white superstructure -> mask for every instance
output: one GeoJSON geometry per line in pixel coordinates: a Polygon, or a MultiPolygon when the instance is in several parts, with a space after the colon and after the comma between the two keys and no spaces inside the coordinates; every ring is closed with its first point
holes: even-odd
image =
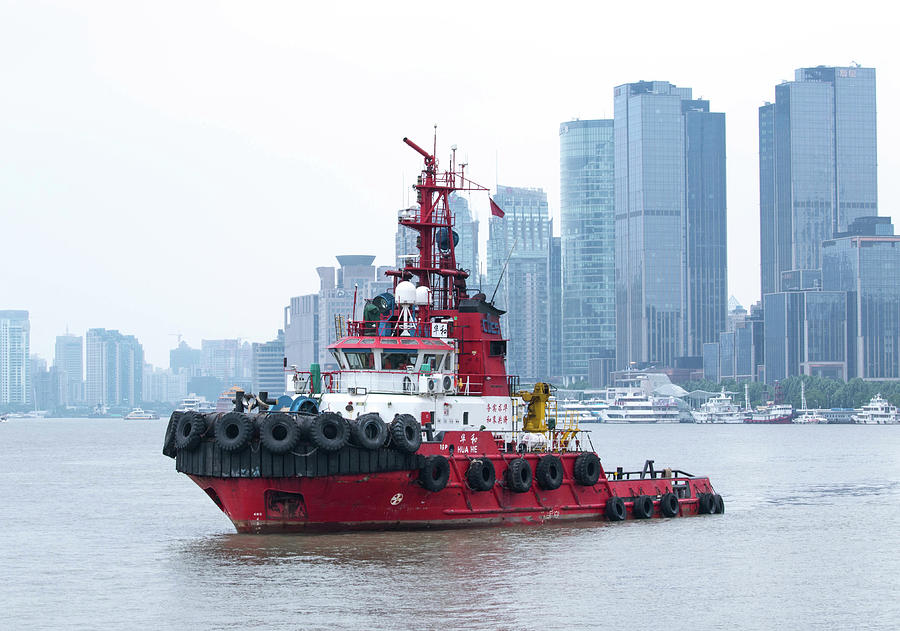
{"type": "Polygon", "coordinates": [[[696,423],[743,423],[744,415],[740,409],[735,405],[731,397],[727,395],[723,387],[720,394],[709,399],[701,406],[700,410],[693,412],[693,416],[696,423]]]}
{"type": "Polygon", "coordinates": [[[900,416],[896,407],[891,404],[879,394],[876,394],[868,404],[857,410],[857,412],[852,418],[855,423],[864,424],[897,424],[900,420],[900,416]]]}

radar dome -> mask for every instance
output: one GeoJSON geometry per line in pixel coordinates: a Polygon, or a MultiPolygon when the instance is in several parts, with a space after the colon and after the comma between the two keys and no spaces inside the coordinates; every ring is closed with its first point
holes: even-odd
{"type": "Polygon", "coordinates": [[[413,305],[416,301],[416,288],[411,281],[402,281],[397,284],[395,291],[395,298],[398,305],[413,305]]]}
{"type": "Polygon", "coordinates": [[[423,306],[430,305],[430,289],[425,286],[420,286],[416,288],[416,305],[423,306]]]}

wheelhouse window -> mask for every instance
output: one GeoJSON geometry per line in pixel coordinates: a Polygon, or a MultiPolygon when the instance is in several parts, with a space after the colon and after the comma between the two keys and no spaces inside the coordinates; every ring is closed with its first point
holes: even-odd
{"type": "Polygon", "coordinates": [[[361,370],[374,369],[375,365],[374,354],[371,349],[345,349],[344,354],[346,358],[347,367],[351,370],[361,370]]]}
{"type": "Polygon", "coordinates": [[[444,363],[444,354],[425,353],[423,354],[422,365],[423,369],[427,364],[432,371],[441,371],[444,363]]]}
{"type": "Polygon", "coordinates": [[[418,359],[418,351],[385,349],[382,352],[382,369],[392,371],[403,371],[415,366],[418,359]]]}
{"type": "Polygon", "coordinates": [[[492,356],[505,356],[507,351],[507,342],[504,340],[496,340],[490,341],[489,354],[492,356]]]}

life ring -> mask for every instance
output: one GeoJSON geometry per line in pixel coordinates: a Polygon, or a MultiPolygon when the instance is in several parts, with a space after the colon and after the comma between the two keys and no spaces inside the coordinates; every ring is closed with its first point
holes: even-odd
{"type": "Polygon", "coordinates": [[[654,508],[652,499],[646,495],[640,495],[635,497],[633,503],[632,513],[635,518],[642,519],[647,519],[652,517],[654,508]]]}
{"type": "Polygon", "coordinates": [[[450,468],[449,461],[443,455],[431,455],[426,457],[423,465],[420,470],[419,479],[423,487],[430,491],[435,492],[443,490],[448,485],[450,474],[450,468]]]}
{"type": "Polygon", "coordinates": [[[605,514],[610,521],[622,521],[626,519],[626,507],[624,501],[619,497],[610,497],[606,504],[605,514]]]}
{"type": "Polygon", "coordinates": [[[496,473],[492,462],[487,458],[479,458],[471,461],[466,474],[466,479],[469,487],[475,491],[488,491],[492,489],[496,481],[496,473]]]}
{"type": "Polygon", "coordinates": [[[523,458],[516,458],[510,462],[505,473],[506,486],[513,491],[519,493],[523,493],[529,491],[532,485],[533,478],[531,469],[527,461],[523,458]]]}
{"type": "Polygon", "coordinates": [[[575,479],[579,484],[586,486],[592,486],[598,482],[600,475],[601,469],[599,457],[594,452],[585,452],[576,457],[573,471],[575,479]]]}
{"type": "Polygon", "coordinates": [[[554,490],[558,488],[562,485],[564,474],[561,460],[556,456],[551,453],[540,458],[536,467],[535,474],[538,484],[543,490],[554,490]]]}
{"type": "Polygon", "coordinates": [[[230,412],[217,419],[214,430],[215,439],[220,448],[228,452],[240,451],[248,445],[254,432],[254,422],[248,415],[236,412],[230,412]]]}
{"type": "Polygon", "coordinates": [[[679,503],[677,498],[674,493],[669,492],[663,495],[660,500],[660,510],[663,515],[670,518],[678,515],[679,509],[679,503]]]}

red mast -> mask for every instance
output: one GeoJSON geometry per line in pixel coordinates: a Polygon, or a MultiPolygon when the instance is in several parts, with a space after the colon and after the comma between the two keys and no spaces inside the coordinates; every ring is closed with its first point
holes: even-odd
{"type": "Polygon", "coordinates": [[[418,280],[418,286],[428,287],[431,291],[432,299],[431,308],[435,310],[447,310],[456,309],[465,287],[465,280],[470,274],[456,266],[453,221],[449,200],[450,194],[458,190],[488,191],[488,189],[466,179],[463,170],[456,172],[455,160],[451,160],[450,171],[438,172],[437,158],[409,139],[404,137],[402,141],[423,156],[424,167],[414,187],[417,191],[418,209],[411,209],[399,219],[399,223],[415,230],[418,234],[419,258],[415,263],[408,262],[402,270],[389,271],[388,275],[405,279],[415,276],[418,280]]]}

